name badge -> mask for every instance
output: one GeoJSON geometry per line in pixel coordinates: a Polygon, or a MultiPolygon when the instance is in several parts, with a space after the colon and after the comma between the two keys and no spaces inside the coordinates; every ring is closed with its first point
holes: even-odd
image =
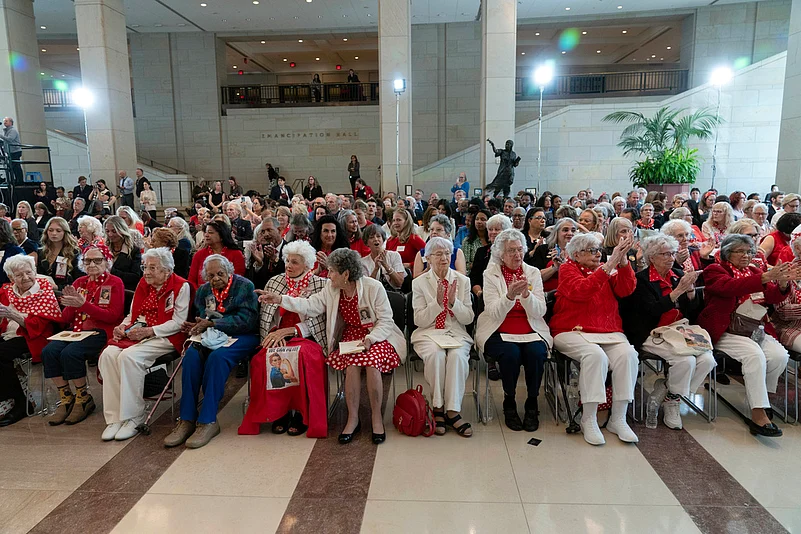
{"type": "Polygon", "coordinates": [[[165,301],[165,311],[169,311],[173,309],[174,307],[174,296],[171,292],[167,297],[165,301]]]}
{"type": "Polygon", "coordinates": [[[107,306],[110,304],[111,286],[102,286],[100,290],[98,304],[102,306],[107,306]]]}
{"type": "Polygon", "coordinates": [[[405,251],[405,245],[401,245],[397,247],[396,252],[400,253],[405,251]]]}
{"type": "Polygon", "coordinates": [[[56,258],[56,277],[62,278],[66,276],[67,270],[66,258],[60,256],[56,258]]]}
{"type": "Polygon", "coordinates": [[[371,328],[374,326],[375,320],[374,316],[369,308],[360,308],[359,311],[360,322],[362,327],[367,328],[371,328]]]}

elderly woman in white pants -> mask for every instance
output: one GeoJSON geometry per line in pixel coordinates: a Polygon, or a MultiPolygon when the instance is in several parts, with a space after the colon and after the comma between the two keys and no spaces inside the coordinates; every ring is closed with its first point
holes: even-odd
{"type": "Polygon", "coordinates": [[[113,331],[113,339],[100,356],[98,366],[103,379],[103,408],[107,426],[101,437],[104,441],[129,439],[138,433],[137,427],[145,420],[145,403],[142,397],[146,371],[159,357],[174,350],[181,352],[186,335],[181,332],[181,326],[187,320],[190,303],[190,288],[187,281],[173,273],[174,263],[170,250],[166,248],[153,248],[143,254],[143,279],[139,282],[134,295],[130,314],[113,331]]]}
{"type": "Polygon", "coordinates": [[[789,358],[788,352],[773,336],[773,326],[765,322],[766,314],[760,318],[764,330],[756,336],[746,328],[738,327],[735,314],[745,306],[751,310],[750,316],[761,307],[767,312],[767,305],[780,303],[786,299],[790,290],[789,281],[801,279],[801,267],[794,262],[781,264],[765,272],[751,263],[757,251],[756,244],[751,237],[739,234],[729,234],[722,240],[720,248],[720,262],[707,267],[704,271],[706,304],[697,321],[710,335],[715,347],[741,363],[748,402],[751,408],[751,418],[747,423],[752,434],[773,437],[781,436],[782,432],[771,420],[766,410],[771,408],[768,393],[776,391],[779,377],[785,369],[789,358]],[[762,337],[754,341],[753,337],[762,337]]]}
{"type": "Polygon", "coordinates": [[[426,245],[426,256],[430,269],[413,280],[412,286],[414,317],[417,328],[411,336],[414,349],[424,362],[424,375],[431,389],[431,396],[436,426],[435,433],[441,435],[445,433],[447,424],[461,436],[469,438],[472,434],[471,424],[462,419],[460,414],[469,368],[469,355],[473,340],[467,333],[465,326],[472,323],[474,316],[470,294],[470,281],[466,276],[450,268],[451,258],[454,252],[452,242],[442,237],[432,237],[426,245]],[[435,338],[443,335],[450,337],[460,346],[451,348],[442,348],[435,338]]]}
{"type": "Polygon", "coordinates": [[[627,297],[634,291],[636,284],[635,275],[626,254],[631,248],[633,240],[631,234],[620,239],[605,264],[601,264],[602,243],[595,233],[573,236],[567,247],[568,261],[561,266],[553,318],[550,323],[555,348],[567,356],[580,362],[579,386],[583,409],[581,424],[585,441],[593,445],[603,445],[605,441],[597,422],[597,405],[606,401],[605,383],[608,370],[612,370],[612,387],[613,391],[611,415],[606,428],[624,442],[636,443],[638,438],[626,421],[626,413],[629,403],[633,400],[638,368],[638,354],[623,332],[622,323],[618,308],[618,299],[627,297]]]}

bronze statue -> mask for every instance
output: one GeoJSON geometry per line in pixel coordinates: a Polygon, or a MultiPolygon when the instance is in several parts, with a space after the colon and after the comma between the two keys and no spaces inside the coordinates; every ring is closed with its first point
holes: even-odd
{"type": "Polygon", "coordinates": [[[521,160],[512,149],[514,144],[513,140],[506,140],[505,149],[501,150],[496,149],[494,144],[488,137],[487,141],[491,146],[495,157],[500,157],[500,161],[496,177],[485,189],[485,193],[492,191],[495,197],[500,191],[504,198],[509,196],[511,186],[514,180],[514,168],[518,166],[521,160]]]}

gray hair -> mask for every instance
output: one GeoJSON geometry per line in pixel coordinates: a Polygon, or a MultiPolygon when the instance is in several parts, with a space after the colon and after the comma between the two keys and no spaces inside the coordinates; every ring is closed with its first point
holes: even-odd
{"type": "Polygon", "coordinates": [[[669,219],[671,220],[682,219],[687,216],[691,216],[692,212],[688,208],[684,207],[679,207],[674,210],[670,215],[669,219]]]}
{"type": "Polygon", "coordinates": [[[452,231],[452,225],[450,219],[446,215],[438,214],[431,217],[428,223],[428,228],[430,231],[431,224],[435,222],[439,223],[443,228],[446,234],[450,235],[452,231]]]}
{"type": "Polygon", "coordinates": [[[338,219],[340,223],[344,225],[346,221],[346,217],[351,216],[351,215],[355,217],[356,217],[356,214],[354,210],[350,209],[345,209],[347,210],[341,210],[338,216],[338,219]]]}
{"type": "Polygon", "coordinates": [[[7,258],[3,266],[3,270],[9,278],[12,278],[14,272],[22,267],[27,266],[31,268],[34,273],[36,273],[36,263],[33,257],[23,254],[19,254],[14,256],[7,258]]]}
{"type": "Polygon", "coordinates": [[[142,255],[142,264],[149,258],[158,259],[164,269],[172,273],[174,270],[175,263],[170,249],[163,247],[153,248],[149,249],[144,253],[142,255]]]}
{"type": "Polygon", "coordinates": [[[756,243],[751,237],[741,234],[728,234],[723,239],[720,246],[720,257],[722,261],[728,261],[732,250],[737,247],[743,245],[748,245],[751,252],[756,254],[756,243]]]}
{"type": "Polygon", "coordinates": [[[362,231],[362,241],[366,244],[376,235],[380,235],[383,241],[387,240],[386,233],[382,227],[376,224],[368,224],[362,231]]]}
{"type": "Polygon", "coordinates": [[[307,269],[313,269],[316,261],[316,251],[308,242],[299,240],[297,241],[293,241],[284,245],[282,249],[282,257],[285,262],[290,254],[301,256],[307,269]]]}
{"type": "Polygon", "coordinates": [[[614,208],[614,206],[616,203],[621,202],[624,204],[626,204],[626,200],[624,197],[620,196],[617,196],[612,199],[611,203],[614,208]]]}
{"type": "Polygon", "coordinates": [[[568,255],[571,259],[576,260],[577,253],[588,248],[601,248],[602,242],[595,233],[588,233],[586,234],[581,234],[575,235],[567,245],[566,250],[568,255]]]}
{"type": "Polygon", "coordinates": [[[768,207],[764,204],[760,202],[758,202],[753,206],[752,211],[752,213],[758,210],[768,213],[768,207]]]}
{"type": "Polygon", "coordinates": [[[745,231],[750,228],[755,231],[758,236],[760,232],[759,224],[755,220],[745,217],[741,219],[736,221],[729,226],[726,231],[727,234],[744,234],[745,231]]]}
{"type": "Polygon", "coordinates": [[[21,224],[25,230],[28,230],[28,223],[24,219],[16,218],[11,221],[12,223],[17,222],[21,223],[21,224]]]}
{"type": "Polygon", "coordinates": [[[552,231],[546,239],[549,249],[551,249],[555,247],[557,243],[558,235],[562,227],[568,224],[572,224],[576,232],[578,228],[577,222],[570,218],[563,218],[556,221],[552,231]]]}
{"type": "Polygon", "coordinates": [[[340,274],[349,273],[349,281],[355,282],[363,276],[363,268],[360,254],[357,252],[348,248],[340,248],[332,252],[328,258],[328,264],[329,270],[332,268],[340,274]]]}
{"type": "Polygon", "coordinates": [[[219,254],[212,254],[206,258],[203,262],[201,275],[204,281],[208,281],[206,274],[206,270],[209,264],[215,262],[219,262],[225,270],[230,278],[234,273],[234,267],[231,261],[224,256],[219,254]]]}
{"type": "Polygon", "coordinates": [[[646,263],[650,264],[652,256],[659,253],[662,247],[668,247],[671,252],[678,252],[678,241],[672,236],[665,234],[656,234],[641,241],[640,245],[642,250],[642,256],[646,263]]]}
{"type": "Polygon", "coordinates": [[[491,246],[491,255],[493,260],[500,264],[502,263],[502,259],[507,243],[514,242],[519,242],[521,245],[525,254],[527,247],[526,239],[519,230],[512,228],[507,228],[500,232],[496,237],[491,246]]]}
{"type": "Polygon", "coordinates": [[[691,225],[679,217],[678,219],[672,219],[664,223],[660,230],[664,234],[675,238],[674,234],[678,232],[679,230],[683,230],[689,234],[692,234],[692,229],[691,225]]]}
{"type": "Polygon", "coordinates": [[[426,245],[425,250],[426,255],[430,255],[435,249],[442,249],[448,251],[449,254],[453,254],[454,248],[453,243],[448,239],[440,237],[431,237],[426,245]]]}
{"type": "Polygon", "coordinates": [[[180,217],[176,216],[169,219],[167,223],[168,228],[171,226],[173,221],[175,221],[181,229],[180,233],[178,235],[178,240],[184,238],[188,239],[190,243],[193,250],[195,246],[194,238],[193,240],[187,221],[180,217]]]}
{"type": "Polygon", "coordinates": [[[487,220],[486,225],[488,230],[490,226],[495,227],[500,227],[501,231],[506,230],[513,227],[511,219],[502,213],[497,214],[492,216],[487,220]]]}
{"type": "Polygon", "coordinates": [[[103,237],[104,233],[102,224],[99,220],[92,216],[85,215],[78,218],[78,227],[85,226],[90,229],[95,237],[103,237]]]}
{"type": "Polygon", "coordinates": [[[276,217],[264,217],[260,223],[255,227],[253,233],[255,241],[257,239],[262,227],[265,222],[271,222],[276,230],[280,229],[279,228],[279,223],[276,217]]]}

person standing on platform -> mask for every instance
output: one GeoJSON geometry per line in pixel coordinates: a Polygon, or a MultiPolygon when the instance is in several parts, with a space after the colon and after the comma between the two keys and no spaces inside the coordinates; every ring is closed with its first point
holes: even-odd
{"type": "Polygon", "coordinates": [[[7,152],[11,162],[11,170],[15,178],[16,183],[23,183],[23,175],[22,168],[19,162],[22,156],[20,136],[14,125],[14,120],[10,117],[4,117],[3,122],[3,131],[0,135],[0,140],[4,141],[7,145],[7,152]]]}
{"type": "Polygon", "coordinates": [[[135,187],[134,180],[128,176],[126,171],[119,171],[119,190],[122,200],[122,205],[134,208],[134,191],[135,187]]]}

